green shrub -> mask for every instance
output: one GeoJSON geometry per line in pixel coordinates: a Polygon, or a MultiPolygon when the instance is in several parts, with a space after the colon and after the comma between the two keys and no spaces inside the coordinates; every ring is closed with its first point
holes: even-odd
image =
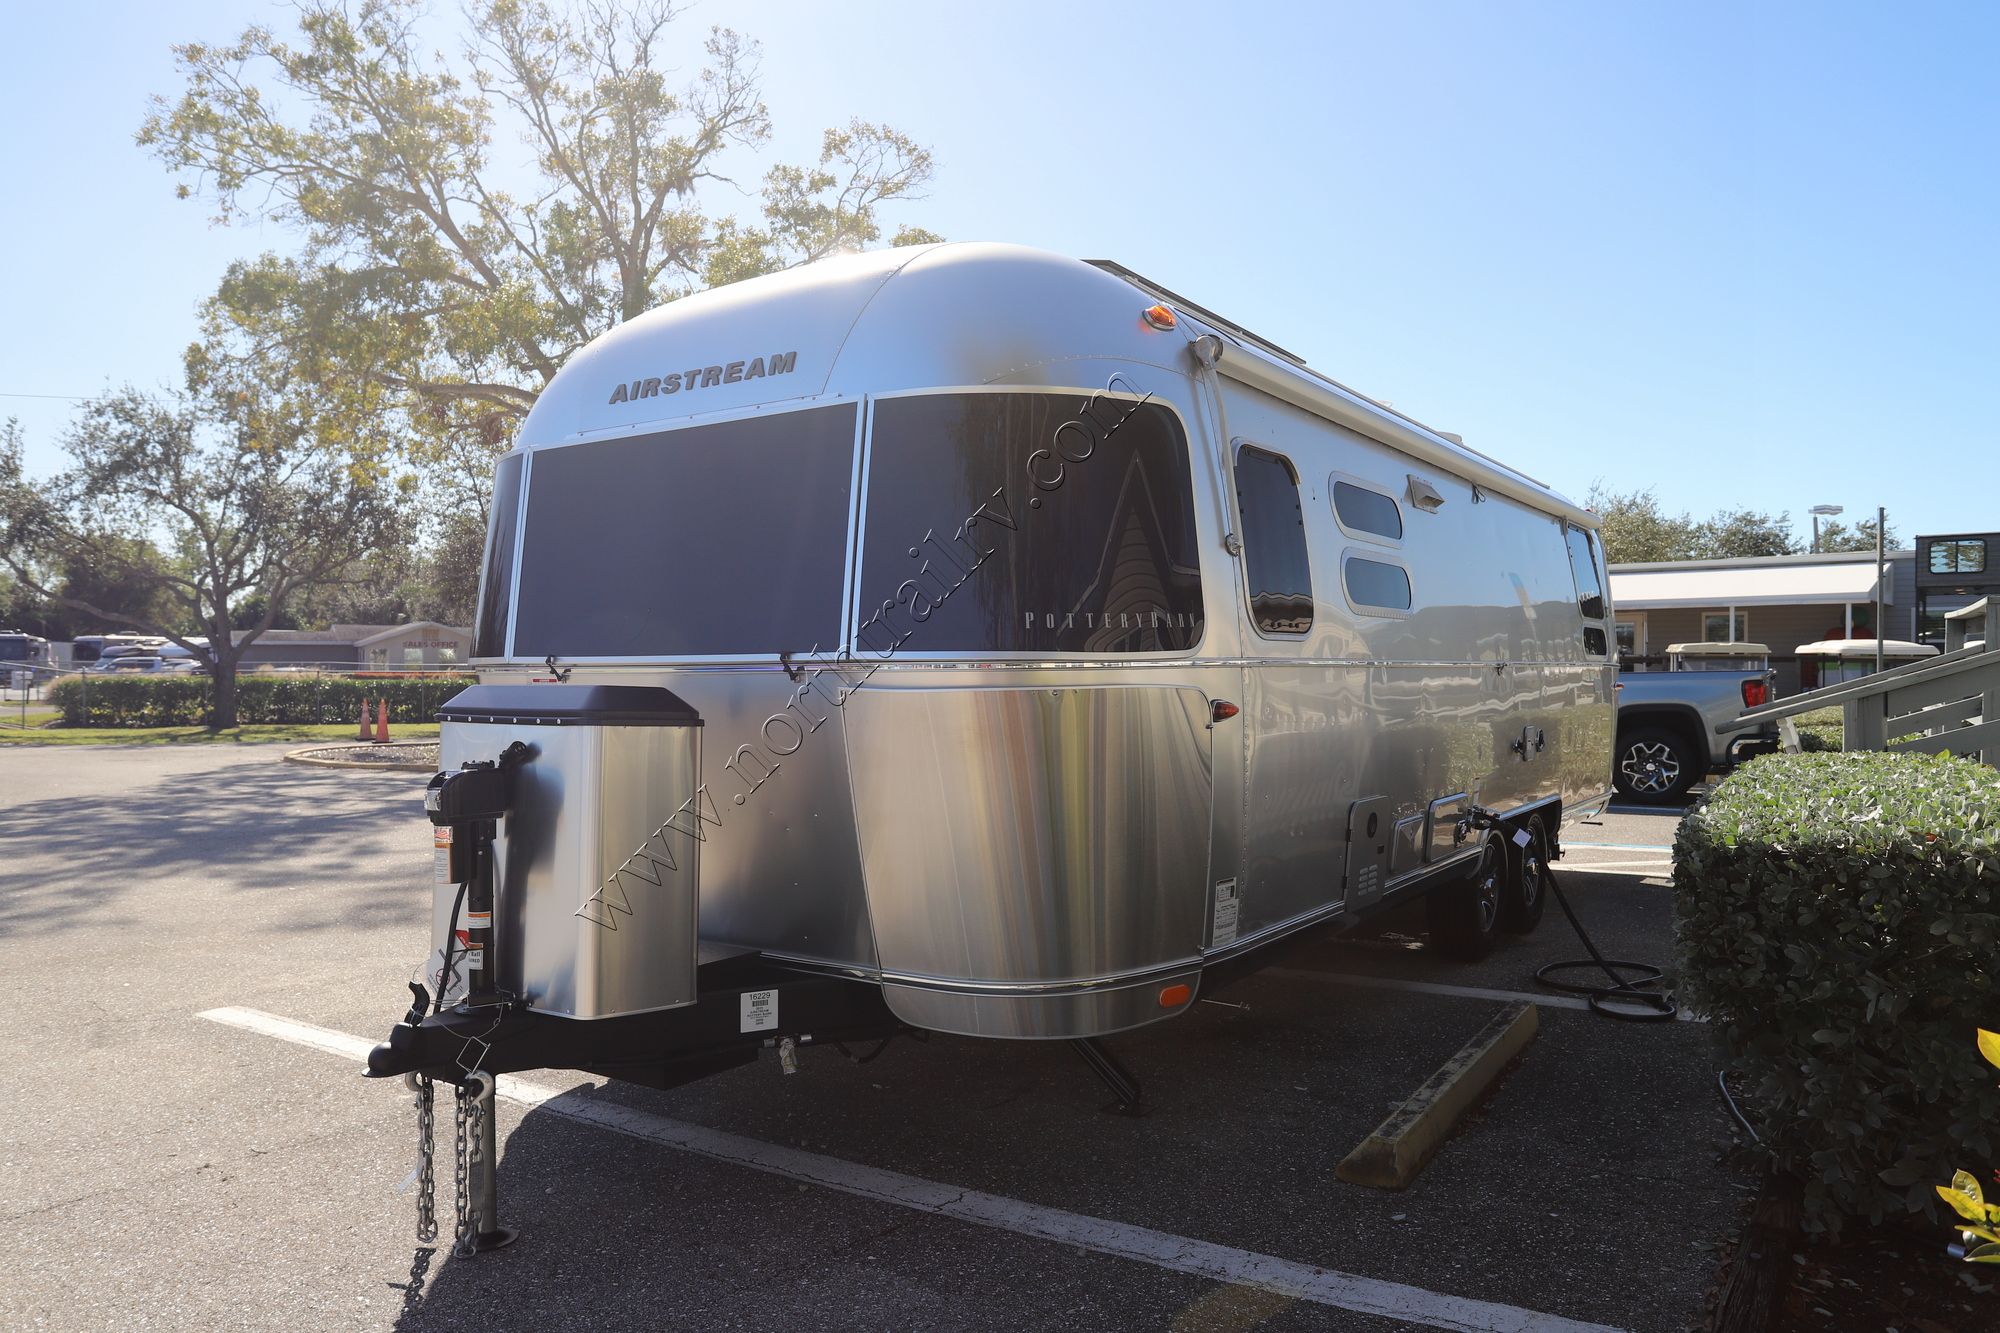
{"type": "MultiPolygon", "coordinates": [[[[397,723],[430,722],[439,705],[474,680],[465,674],[377,677],[278,672],[238,676],[238,721],[245,724],[306,724],[358,722],[362,701],[389,700],[391,721],[397,723]]],[[[51,689],[52,700],[61,710],[63,725],[77,727],[148,727],[205,725],[209,716],[211,681],[199,676],[122,676],[108,673],[86,677],[65,677],[51,689]]]]}
{"type": "Polygon", "coordinates": [[[1805,751],[1841,751],[1844,743],[1844,710],[1836,706],[1816,710],[1799,715],[1794,720],[1801,742],[1801,749],[1805,751]]]}
{"type": "Polygon", "coordinates": [[[1969,1156],[1990,1166],[2000,1159],[2000,1090],[1985,1078],[1971,1036],[1978,1026],[2000,1026],[1994,947],[2000,923],[2000,773],[1971,762],[1944,757],[1859,752],[1764,756],[1741,768],[1683,821],[1676,841],[1674,874],[1684,985],[1691,1003],[1711,1017],[1735,1073],[1761,1118],[1760,1133],[1779,1166],[1803,1180],[1809,1228],[1837,1231],[1843,1216],[1932,1211],[1932,1184],[1969,1156]]]}

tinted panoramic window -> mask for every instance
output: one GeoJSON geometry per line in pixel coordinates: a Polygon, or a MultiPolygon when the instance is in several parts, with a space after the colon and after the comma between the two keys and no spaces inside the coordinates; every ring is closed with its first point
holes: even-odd
{"type": "Polygon", "coordinates": [[[1565,533],[1581,613],[1586,619],[1601,620],[1605,614],[1605,603],[1602,584],[1588,533],[1582,529],[1566,528],[1565,533]]]}
{"type": "Polygon", "coordinates": [[[1411,587],[1407,572],[1399,566],[1358,557],[1349,557],[1342,566],[1347,596],[1357,606],[1400,611],[1408,610],[1412,602],[1411,587]]]}
{"type": "Polygon", "coordinates": [[[1188,449],[1178,419],[1162,404],[1067,393],[920,394],[878,400],[873,404],[856,651],[1122,653],[1185,651],[1200,641],[1203,616],[1188,449]]]}
{"type": "Polygon", "coordinates": [[[1378,535],[1391,540],[1400,540],[1404,532],[1399,509],[1394,499],[1381,493],[1337,479],[1333,484],[1333,502],[1340,524],[1353,531],[1378,535]]]}
{"type": "Polygon", "coordinates": [[[1936,574],[1968,573],[1982,573],[1986,567],[1986,553],[1984,540],[1932,541],[1929,550],[1929,572],[1936,574]]]}
{"type": "Polygon", "coordinates": [[[515,655],[523,658],[624,657],[762,654],[832,648],[838,641],[853,462],[855,407],[841,405],[676,429],[642,436],[536,451],[531,473],[520,572],[515,655]]]}
{"type": "Polygon", "coordinates": [[[501,657],[506,655],[512,572],[517,538],[519,493],[524,455],[515,454],[502,458],[496,471],[490,514],[486,561],[479,604],[475,616],[474,657],[501,657]]]}
{"type": "Polygon", "coordinates": [[[1295,474],[1285,458],[1247,446],[1239,451],[1234,474],[1242,520],[1243,557],[1250,594],[1252,619],[1259,631],[1277,634],[1302,633],[1311,627],[1313,616],[1312,590],[1301,503],[1295,474]]]}

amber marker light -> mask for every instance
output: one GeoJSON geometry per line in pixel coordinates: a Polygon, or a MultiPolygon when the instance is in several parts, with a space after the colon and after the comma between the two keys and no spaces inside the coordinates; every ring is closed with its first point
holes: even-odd
{"type": "Polygon", "coordinates": [[[1159,993],[1159,1003],[1161,1007],[1172,1008],[1179,1007],[1187,1003],[1192,997],[1191,987],[1184,983],[1179,983],[1163,988],[1159,993]]]}
{"type": "Polygon", "coordinates": [[[1160,330],[1170,330],[1176,327],[1177,320],[1174,311],[1164,303],[1157,303],[1142,311],[1142,319],[1152,328],[1160,330]]]}

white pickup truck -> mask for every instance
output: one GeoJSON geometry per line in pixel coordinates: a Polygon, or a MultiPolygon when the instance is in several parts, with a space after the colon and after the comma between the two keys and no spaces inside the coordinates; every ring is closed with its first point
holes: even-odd
{"type": "Polygon", "coordinates": [[[1666,670],[1621,670],[1618,687],[1618,724],[1614,766],[1614,784],[1630,799],[1651,803],[1676,802],[1708,773],[1725,771],[1752,755],[1771,752],[1779,745],[1775,726],[1737,732],[1718,730],[1748,709],[1769,704],[1775,697],[1768,647],[1752,643],[1683,643],[1668,646],[1666,670]]]}

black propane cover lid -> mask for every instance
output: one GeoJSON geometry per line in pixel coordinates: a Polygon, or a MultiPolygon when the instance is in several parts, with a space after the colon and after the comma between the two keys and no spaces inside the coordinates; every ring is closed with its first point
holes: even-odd
{"type": "Polygon", "coordinates": [[[441,722],[560,726],[702,726],[700,715],[672,691],[656,686],[551,683],[518,685],[482,684],[467,687],[443,704],[435,717],[441,722]]]}

